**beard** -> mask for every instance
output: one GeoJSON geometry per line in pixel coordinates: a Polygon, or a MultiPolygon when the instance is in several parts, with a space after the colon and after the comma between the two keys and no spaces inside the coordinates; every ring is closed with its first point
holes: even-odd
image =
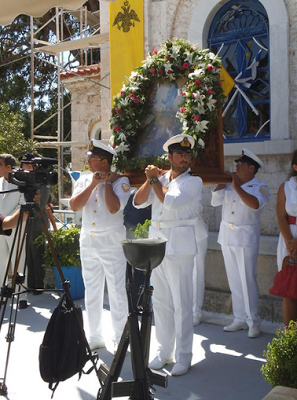
{"type": "Polygon", "coordinates": [[[190,166],[190,162],[186,162],[185,161],[178,163],[172,162],[171,167],[172,170],[176,173],[181,174],[185,172],[190,166]]]}

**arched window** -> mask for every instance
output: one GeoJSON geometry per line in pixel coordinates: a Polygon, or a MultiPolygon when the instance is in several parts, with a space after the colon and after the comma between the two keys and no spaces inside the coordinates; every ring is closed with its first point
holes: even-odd
{"type": "Polygon", "coordinates": [[[235,84],[228,97],[223,110],[224,131],[224,138],[226,143],[270,140],[270,84],[269,61],[269,23],[267,14],[262,4],[257,0],[231,0],[218,10],[211,23],[208,36],[208,47],[222,58],[222,62],[224,67],[233,79],[235,84]]]}

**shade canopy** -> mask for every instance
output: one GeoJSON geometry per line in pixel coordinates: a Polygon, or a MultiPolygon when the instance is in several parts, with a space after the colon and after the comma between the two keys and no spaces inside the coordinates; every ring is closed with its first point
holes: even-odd
{"type": "MultiPolygon", "coordinates": [[[[23,14],[29,15],[34,17],[38,17],[42,16],[50,9],[54,7],[59,6],[64,8],[73,10],[78,8],[84,4],[87,0],[10,0],[12,1],[4,0],[0,0],[1,9],[0,16],[0,25],[7,25],[11,23],[18,15],[23,14]]],[[[113,2],[117,0],[102,0],[100,1],[113,2]]]]}

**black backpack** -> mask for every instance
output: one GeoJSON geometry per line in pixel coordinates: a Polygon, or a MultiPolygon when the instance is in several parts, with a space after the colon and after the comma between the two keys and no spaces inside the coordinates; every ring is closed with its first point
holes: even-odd
{"type": "MultiPolygon", "coordinates": [[[[49,388],[53,391],[52,396],[53,398],[54,392],[60,381],[64,381],[79,372],[80,379],[84,367],[87,361],[93,358],[93,362],[97,356],[91,352],[87,343],[83,327],[82,308],[67,300],[67,296],[64,292],[61,297],[60,301],[57,307],[54,311],[48,323],[42,343],[39,352],[39,365],[41,377],[44,381],[49,383],[49,388]]],[[[86,373],[91,372],[92,368],[86,373]]]]}

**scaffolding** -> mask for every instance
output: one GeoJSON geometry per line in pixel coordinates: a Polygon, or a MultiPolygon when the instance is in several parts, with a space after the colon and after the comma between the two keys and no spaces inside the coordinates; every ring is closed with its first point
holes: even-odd
{"type": "MultiPolygon", "coordinates": [[[[37,29],[34,28],[34,17],[30,17],[31,47],[31,127],[30,138],[38,142],[37,146],[41,148],[57,148],[58,170],[58,187],[59,209],[61,205],[60,201],[63,196],[63,164],[64,156],[67,154],[66,147],[80,146],[87,144],[83,141],[68,141],[71,132],[64,133],[64,122],[63,118],[66,107],[71,106],[71,101],[65,106],[63,101],[64,99],[65,88],[61,77],[61,73],[69,71],[65,66],[65,59],[64,54],[76,50],[80,50],[80,59],[77,63],[76,67],[86,67],[92,64],[94,51],[99,52],[101,45],[109,42],[109,33],[100,33],[100,10],[93,12],[88,11],[87,7],[83,6],[77,10],[72,10],[56,7],[54,15],[43,25],[37,29]],[[57,69],[57,112],[52,115],[37,126],[35,126],[34,118],[35,100],[34,96],[35,74],[35,65],[40,53],[49,54],[55,56],[55,61],[54,65],[57,69]],[[57,116],[57,136],[42,136],[37,133],[38,129],[50,120],[57,116]],[[79,33],[64,40],[65,14],[79,24],[79,33]],[[55,31],[53,37],[54,42],[49,42],[38,39],[37,35],[48,26],[51,22],[55,22],[55,31]]],[[[42,61],[48,62],[43,57],[42,61]]],[[[100,85],[100,80],[95,82],[100,85]]]]}

